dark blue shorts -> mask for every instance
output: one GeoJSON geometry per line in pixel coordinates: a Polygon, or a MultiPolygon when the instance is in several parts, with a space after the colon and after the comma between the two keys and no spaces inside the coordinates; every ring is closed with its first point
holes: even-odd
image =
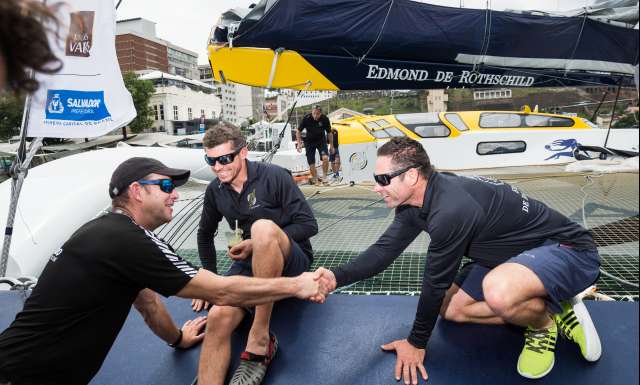
{"type": "MultiPolygon", "coordinates": [[[[547,305],[553,313],[561,312],[560,302],[567,300],[578,294],[598,280],[600,272],[600,259],[597,249],[581,250],[552,241],[547,241],[542,246],[523,252],[505,262],[518,263],[532,270],[542,282],[547,292],[547,305]]],[[[485,301],[482,289],[482,281],[491,268],[482,266],[477,263],[469,263],[463,267],[456,278],[456,283],[466,293],[477,301],[485,301]]]]}
{"type": "Polygon", "coordinates": [[[309,165],[315,165],[316,161],[315,154],[316,156],[316,150],[320,154],[320,158],[328,155],[328,148],[327,144],[325,140],[309,142],[304,142],[305,149],[306,153],[306,157],[309,165]]]}
{"type": "Polygon", "coordinates": [[[329,161],[333,163],[334,162],[335,162],[337,156],[339,159],[340,155],[339,152],[339,148],[335,147],[335,152],[329,154],[329,161]]]}
{"type": "MultiPolygon", "coordinates": [[[[312,261],[295,241],[291,241],[291,254],[286,258],[282,276],[289,277],[296,276],[308,270],[312,261]]],[[[252,263],[251,256],[245,260],[238,261],[234,261],[229,268],[229,270],[223,275],[227,276],[240,275],[251,277],[253,276],[252,269],[252,263]]]]}
{"type": "MultiPolygon", "coordinates": [[[[293,277],[301,274],[309,269],[312,261],[296,242],[290,240],[291,244],[291,254],[286,258],[282,276],[289,277],[293,277]]],[[[249,277],[253,277],[251,256],[245,260],[238,261],[234,261],[224,275],[229,276],[240,275],[249,277]]],[[[255,307],[242,307],[252,316],[255,314],[255,307]]]]}

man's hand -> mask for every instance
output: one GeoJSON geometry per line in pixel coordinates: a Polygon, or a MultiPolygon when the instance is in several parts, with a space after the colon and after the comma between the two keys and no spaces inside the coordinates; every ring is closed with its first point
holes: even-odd
{"type": "Polygon", "coordinates": [[[422,378],[426,381],[428,377],[424,364],[425,354],[425,349],[420,349],[413,346],[405,339],[401,340],[397,340],[381,346],[382,349],[386,351],[396,351],[397,359],[395,370],[395,377],[396,381],[399,381],[402,375],[405,384],[418,384],[417,369],[421,372],[422,378]]]}
{"type": "Polygon", "coordinates": [[[208,310],[211,306],[213,304],[211,304],[207,301],[200,299],[193,299],[191,305],[194,312],[199,312],[202,310],[208,310]]]}
{"type": "Polygon", "coordinates": [[[320,280],[321,284],[321,289],[323,290],[323,294],[325,295],[335,290],[337,285],[337,281],[333,272],[323,267],[319,267],[315,272],[318,276],[320,280]]]}
{"type": "Polygon", "coordinates": [[[295,296],[300,299],[310,300],[317,303],[324,303],[325,299],[325,296],[321,287],[320,279],[318,274],[314,272],[305,272],[295,278],[297,283],[297,291],[295,296]]]}
{"type": "Polygon", "coordinates": [[[302,143],[299,141],[297,141],[296,144],[296,149],[300,154],[302,150],[302,143]]]}
{"type": "Polygon", "coordinates": [[[232,259],[237,260],[244,260],[252,255],[252,249],[253,251],[252,243],[251,239],[246,239],[239,243],[229,249],[228,254],[232,259]]]}
{"type": "Polygon", "coordinates": [[[178,347],[182,349],[187,349],[201,342],[204,338],[204,329],[206,324],[207,318],[203,316],[196,318],[192,320],[187,320],[184,324],[181,330],[183,334],[182,339],[178,347]]]}

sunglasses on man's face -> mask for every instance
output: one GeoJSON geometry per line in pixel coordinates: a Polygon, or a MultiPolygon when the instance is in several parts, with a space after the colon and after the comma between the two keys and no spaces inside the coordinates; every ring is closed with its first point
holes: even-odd
{"type": "Polygon", "coordinates": [[[421,166],[415,164],[405,168],[388,173],[384,174],[374,174],[374,179],[377,184],[381,186],[388,186],[393,178],[402,174],[406,172],[412,168],[416,168],[421,166]]]}
{"type": "Polygon", "coordinates": [[[158,180],[140,180],[137,182],[141,185],[159,185],[161,190],[162,191],[168,194],[170,194],[176,187],[172,179],[160,179],[158,180]]]}
{"type": "Polygon", "coordinates": [[[218,162],[222,165],[227,165],[233,162],[235,158],[236,155],[241,151],[242,147],[237,149],[234,152],[216,157],[211,157],[205,154],[205,159],[206,163],[210,166],[214,166],[216,162],[218,162]]]}

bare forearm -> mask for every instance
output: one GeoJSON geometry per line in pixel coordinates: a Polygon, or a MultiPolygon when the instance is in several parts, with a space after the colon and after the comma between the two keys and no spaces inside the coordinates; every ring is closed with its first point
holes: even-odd
{"type": "Polygon", "coordinates": [[[201,268],[198,273],[177,295],[184,298],[194,298],[203,299],[217,305],[240,306],[258,305],[273,302],[277,300],[297,295],[300,287],[296,278],[254,278],[239,276],[224,277],[216,275],[201,268]]]}
{"type": "Polygon", "coordinates": [[[298,289],[294,278],[272,278],[268,279],[262,278],[253,278],[241,276],[232,276],[228,277],[222,277],[224,281],[222,285],[225,296],[221,297],[217,304],[224,305],[258,305],[276,301],[285,298],[293,296],[297,293],[298,289]]]}
{"type": "Polygon", "coordinates": [[[173,343],[179,338],[179,328],[175,325],[164,304],[157,294],[149,289],[144,289],[139,295],[134,304],[135,308],[141,313],[145,322],[152,331],[161,339],[168,343],[173,343]]]}

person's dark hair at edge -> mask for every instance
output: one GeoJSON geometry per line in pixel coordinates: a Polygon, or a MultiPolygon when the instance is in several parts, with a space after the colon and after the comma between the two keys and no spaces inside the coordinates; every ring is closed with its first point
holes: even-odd
{"type": "Polygon", "coordinates": [[[246,142],[239,128],[236,127],[224,122],[220,122],[212,128],[208,129],[203,138],[203,144],[205,148],[213,148],[229,141],[233,141],[234,148],[238,149],[245,146],[246,142]]]}
{"type": "Polygon", "coordinates": [[[392,137],[389,141],[380,147],[377,152],[377,156],[390,156],[394,165],[396,165],[399,169],[413,165],[417,165],[422,166],[417,169],[427,180],[433,172],[433,167],[427,154],[423,147],[419,142],[407,137],[392,137]]]}
{"type": "MultiPolygon", "coordinates": [[[[38,82],[29,76],[29,69],[42,73],[55,73],[62,67],[62,63],[53,53],[49,44],[46,25],[52,25],[58,28],[58,22],[53,12],[55,8],[49,7],[38,1],[24,0],[0,0],[0,55],[4,58],[7,74],[7,88],[15,93],[26,92],[33,92],[38,89],[38,82]]],[[[54,7],[60,6],[59,2],[54,7]]]]}

